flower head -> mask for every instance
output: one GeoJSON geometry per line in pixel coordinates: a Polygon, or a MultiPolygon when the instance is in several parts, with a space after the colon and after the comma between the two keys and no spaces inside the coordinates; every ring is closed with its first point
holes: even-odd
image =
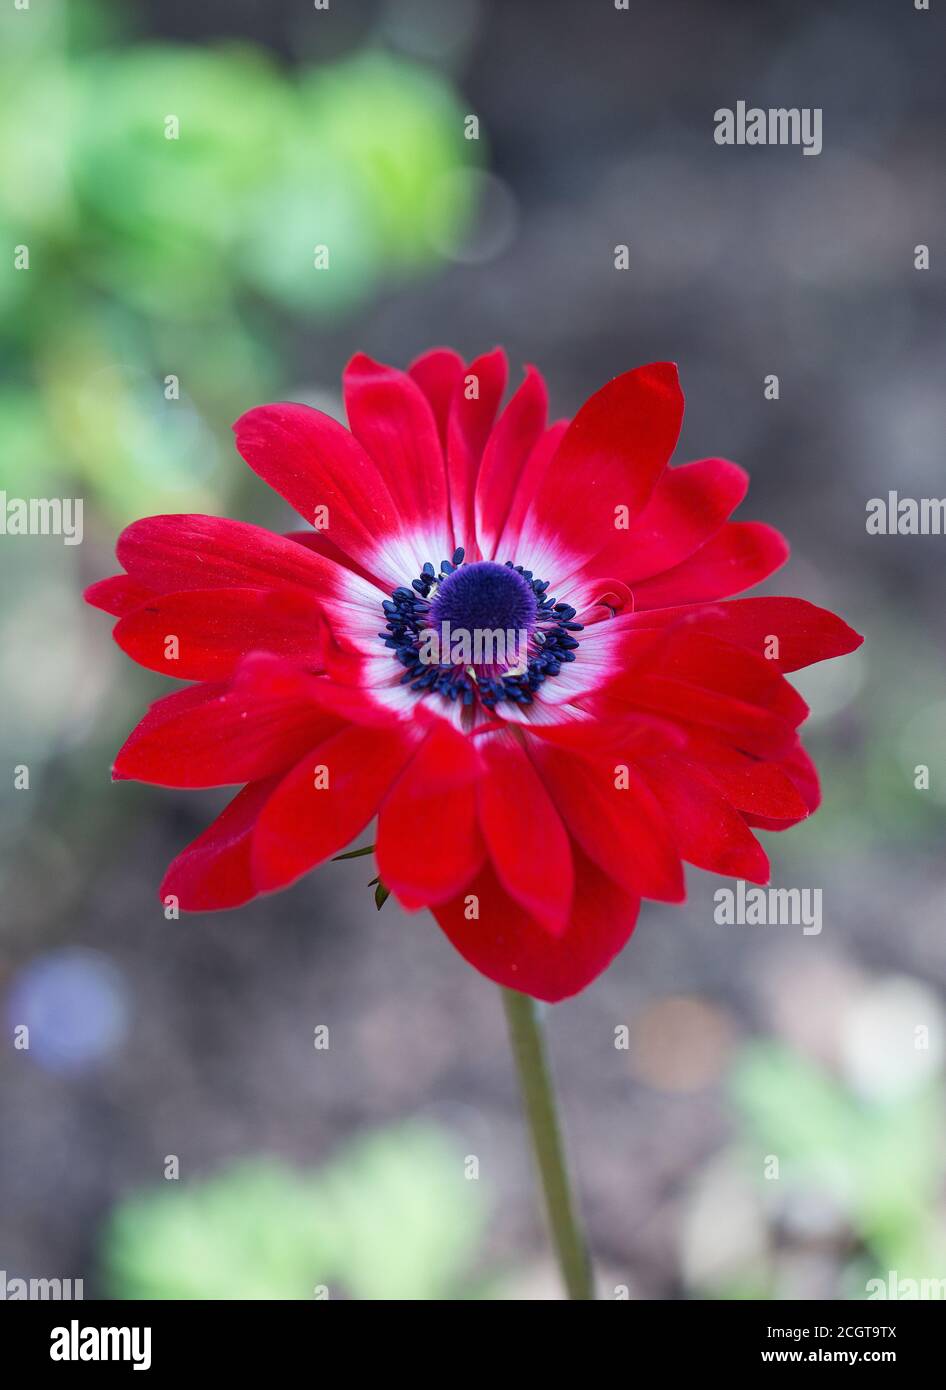
{"type": "Polygon", "coordinates": [[[173,861],[161,888],[186,910],[226,909],[289,884],[350,843],[376,815],[379,876],[408,909],[429,907],[454,946],[480,971],[503,985],[552,1001],[573,994],[598,975],[628,940],[643,896],[673,902],[684,898],[683,862],[764,884],[770,868],[752,828],[785,829],[818,805],[817,775],[796,734],[808,709],[784,676],[796,668],[851,651],[862,640],[837,616],[796,597],[727,598],[767,578],[788,556],[784,539],[766,524],[728,520],[746,493],[746,473],[721,458],[667,468],[682,423],[683,401],[673,364],[656,363],[618,376],[589,399],[572,420],[547,424],[547,389],[533,367],[500,413],[507,363],[498,349],[468,364],[450,350],[434,350],[402,372],[358,355],[343,380],[350,430],[308,406],[281,403],[248,411],[234,426],[241,456],[315,528],[280,536],[245,523],[195,515],[150,517],[127,527],[116,547],[124,572],[90,587],[88,601],[116,616],[117,643],[141,665],[194,682],[154,704],[118,754],[113,775],[173,787],[243,786],[215,822],[173,861]]]}

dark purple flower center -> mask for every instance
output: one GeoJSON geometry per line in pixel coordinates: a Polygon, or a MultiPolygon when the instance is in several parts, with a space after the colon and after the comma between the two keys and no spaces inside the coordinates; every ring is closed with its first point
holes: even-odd
{"type": "Polygon", "coordinates": [[[531,637],[538,610],[537,598],[531,582],[513,568],[493,561],[480,561],[456,568],[439,583],[430,604],[428,616],[431,625],[438,628],[447,621],[453,630],[525,631],[531,637]]]}
{"type": "Polygon", "coordinates": [[[465,552],[461,548],[437,570],[429,561],[409,587],[398,587],[382,605],[388,626],[379,635],[405,669],[401,680],[419,694],[433,692],[471,706],[477,697],[487,709],[504,700],[527,706],[542,682],[559,674],[564,664],[574,661],[579,642],[573,634],[582,630],[575,609],[546,595],[549,584],[513,562],[479,561],[463,566],[465,552]]]}

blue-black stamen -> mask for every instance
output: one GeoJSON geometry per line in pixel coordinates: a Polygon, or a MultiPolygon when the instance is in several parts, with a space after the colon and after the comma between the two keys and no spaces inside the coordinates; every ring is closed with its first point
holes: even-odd
{"type": "Polygon", "coordinates": [[[487,710],[504,701],[527,706],[546,679],[557,677],[563,665],[574,661],[579,642],[572,634],[584,630],[573,607],[548,596],[549,581],[534,578],[533,572],[509,560],[503,565],[487,561],[474,562],[464,568],[465,550],[457,547],[450,561],[442,561],[438,571],[430,561],[423,565],[420,574],[407,585],[398,586],[381,605],[387,628],[378,635],[404,668],[400,682],[420,694],[433,692],[469,707],[477,699],[487,710]],[[465,665],[451,660],[450,653],[441,653],[437,664],[421,659],[426,634],[437,633],[445,622],[455,631],[494,629],[527,633],[528,641],[524,669],[503,669],[496,665],[465,665]],[[505,580],[501,577],[506,570],[513,572],[505,580]]]}

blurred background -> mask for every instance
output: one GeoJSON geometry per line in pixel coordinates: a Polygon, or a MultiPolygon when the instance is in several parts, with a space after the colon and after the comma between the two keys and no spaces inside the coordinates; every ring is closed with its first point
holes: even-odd
{"type": "Polygon", "coordinates": [[[748,468],[753,486],[740,515],[776,523],[793,543],[791,563],[767,587],[834,607],[867,637],[862,652],[798,678],[813,711],[807,739],[824,776],[825,806],[811,823],[767,842],[777,884],[823,889],[823,932],[715,925],[712,876],[691,871],[685,909],[646,905],[629,948],[593,988],[546,1013],[572,1151],[605,1298],[865,1298],[868,1279],[946,1279],[944,1112],[946,709],[942,537],[866,535],[868,498],[944,494],[944,12],[917,12],[911,1],[637,0],[624,12],[607,0],[381,0],[356,4],[250,0],[48,0],[0,18],[0,436],[0,485],[10,496],[83,497],[84,544],[44,536],[0,538],[0,768],[0,1270],[17,1277],[84,1277],[86,1297],[546,1298],[559,1296],[537,1205],[497,991],[460,961],[427,915],[375,908],[362,860],[326,866],[290,891],[231,913],[166,921],[156,893],[165,866],[226,798],[109,783],[111,756],[163,682],[123,659],[80,589],[115,568],[110,549],[123,524],[154,511],[208,510],[286,529],[293,522],[233,451],[228,424],[252,404],[289,397],[339,412],[339,372],[355,349],[401,365],[436,343],[473,355],[498,343],[547,372],[555,415],[569,414],[609,376],[655,358],[678,360],[689,408],[677,460],[721,454],[748,468]],[[717,147],[712,114],[738,102],[822,108],[824,149],[717,147]],[[313,268],[317,245],[333,248],[330,274],[313,268]],[[931,247],[930,269],[913,268],[919,244],[931,247]],[[25,245],[30,269],[15,269],[11,247],[25,245]],[[765,375],[779,376],[779,399],[763,396],[765,375]]]}

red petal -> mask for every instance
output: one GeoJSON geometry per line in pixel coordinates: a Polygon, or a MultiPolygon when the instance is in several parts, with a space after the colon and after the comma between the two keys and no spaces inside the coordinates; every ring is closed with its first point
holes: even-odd
{"type": "Polygon", "coordinates": [[[809,808],[791,779],[779,764],[753,758],[719,741],[689,732],[685,755],[687,760],[698,764],[736,810],[769,818],[775,823],[796,822],[809,816],[809,808]]]}
{"type": "Polygon", "coordinates": [[[313,669],[319,666],[321,646],[319,628],[321,608],[314,596],[287,587],[277,591],[239,588],[231,589],[192,590],[166,595],[151,595],[143,605],[121,620],[114,629],[115,642],[135,661],[162,674],[189,680],[222,680],[232,674],[242,657],[255,650],[293,658],[313,669]],[[168,657],[168,637],[177,638],[177,656],[168,657]]]}
{"type": "Polygon", "coordinates": [[[665,470],[648,502],[626,530],[612,530],[611,538],[595,558],[588,570],[600,574],[610,574],[632,584],[675,567],[697,551],[719,530],[746,495],[749,477],[742,468],[726,460],[712,458],[665,470]]]}
{"type": "Polygon", "coordinates": [[[343,378],[345,400],[351,431],[377,465],[397,508],[403,528],[441,539],[442,546],[448,543],[448,499],[444,461],[433,413],[420,387],[407,374],[358,354],[350,360],[343,378]]]}
{"type": "MultiPolygon", "coordinates": [[[[543,378],[533,366],[527,366],[525,379],[507,406],[487,442],[476,482],[475,507],[477,537],[482,554],[488,558],[494,556],[525,466],[544,432],[547,413],[547,392],[543,378]]],[[[513,558],[502,555],[500,559],[513,558]]]]}
{"type": "Polygon", "coordinates": [[[323,592],[335,592],[341,572],[328,561],[292,541],[256,526],[228,519],[192,514],[154,516],[131,523],[120,536],[116,547],[118,558],[134,580],[154,591],[164,593],[195,589],[297,585],[323,592]]]}
{"type": "Polygon", "coordinates": [[[463,374],[464,366],[463,359],[453,350],[442,348],[432,350],[420,356],[412,362],[408,370],[410,376],[418,385],[426,397],[436,420],[439,438],[445,455],[446,449],[449,417],[453,400],[463,374]]]}
{"type": "Polygon", "coordinates": [[[309,522],[329,534],[334,542],[369,573],[378,573],[389,587],[403,582],[402,561],[395,540],[402,525],[397,506],[381,470],[351,433],[328,415],[300,404],[282,403],[255,408],[242,416],[234,425],[237,447],[247,464],[309,522]]]}
{"type": "Polygon", "coordinates": [[[151,589],[135,581],[126,574],[122,573],[91,584],[84,592],[83,598],[90,605],[117,617],[123,616],[148,599],[154,593],[151,589]]]}
{"type": "Polygon", "coordinates": [[[625,621],[639,630],[673,626],[685,621],[692,622],[700,631],[712,634],[761,654],[784,673],[853,651],[862,644],[863,638],[832,612],[795,597],[755,597],[736,600],[708,608],[693,604],[635,614],[625,621]],[[775,649],[773,639],[778,639],[778,656],[771,655],[775,649]]]}
{"type": "Polygon", "coordinates": [[[461,890],[481,869],[487,852],[478,825],[476,793],[473,782],[479,770],[479,759],[472,741],[441,722],[425,740],[383,802],[379,815],[376,855],[380,877],[408,909],[444,902],[461,890]]]}
{"type": "Polygon", "coordinates": [[[685,627],[671,634],[666,646],[659,656],[660,673],[761,707],[779,716],[795,727],[809,715],[809,707],[772,662],[762,656],[693,628],[685,627]]]}
{"type": "Polygon", "coordinates": [[[555,747],[532,745],[532,753],[543,779],[569,830],[589,858],[628,892],[665,901],[680,902],[686,896],[682,868],[670,824],[655,798],[634,769],[611,758],[577,756],[555,747]]]}
{"type": "Polygon", "coordinates": [[[760,582],[784,564],[789,554],[788,545],[779,532],[764,523],[750,522],[730,522],[694,554],[675,567],[634,585],[635,606],[638,611],[674,604],[714,600],[738,593],[760,582]]]}
{"type": "Polygon", "coordinates": [[[413,757],[401,780],[409,780],[414,794],[425,799],[435,798],[438,794],[472,783],[484,771],[478,743],[443,720],[432,716],[428,732],[413,757]]]}
{"type": "Polygon", "coordinates": [[[377,576],[370,573],[337,545],[324,531],[310,530],[286,532],[285,538],[303,546],[330,561],[357,574],[371,583],[384,589],[383,581],[377,576]]]}
{"type": "Polygon", "coordinates": [[[246,658],[231,684],[190,687],[157,701],[129,737],[116,758],[113,775],[117,779],[135,779],[159,785],[189,788],[229,785],[258,780],[296,761],[304,751],[326,737],[339,723],[335,716],[325,713],[314,699],[319,680],[262,653],[246,658]]]}
{"type": "Polygon", "coordinates": [[[449,419],[447,437],[447,464],[453,533],[457,544],[471,551],[475,535],[474,500],[477,471],[506,385],[507,365],[504,352],[498,348],[470,362],[457,384],[449,419]]]}
{"type": "Polygon", "coordinates": [[[675,447],[683,417],[683,397],[679,387],[676,367],[669,363],[655,363],[618,376],[589,399],[572,420],[539,486],[523,530],[540,549],[545,537],[553,544],[559,539],[577,559],[576,566],[596,555],[613,535],[618,508],[627,508],[628,517],[634,518],[646,504],[675,447]]]}
{"type": "Polygon", "coordinates": [[[508,518],[501,538],[497,545],[497,550],[505,559],[514,557],[518,549],[524,520],[538,488],[569,426],[569,420],[559,420],[551,425],[536,443],[522,471],[516,491],[512,499],[508,518]]]}
{"type": "Polygon", "coordinates": [[[628,940],[636,922],[639,900],[619,887],[575,849],[575,893],[570,919],[563,934],[554,936],[524,913],[520,904],[508,896],[489,863],[463,896],[433,910],[437,921],[458,951],[480,972],[498,984],[552,1003],[577,993],[603,972],[628,940]]]}
{"type": "MultiPolygon", "coordinates": [[[[760,756],[774,757],[791,746],[795,731],[790,722],[749,702],[661,676],[641,676],[629,681],[623,694],[629,704],[666,717],[703,726],[726,734],[728,742],[760,756]]],[[[616,688],[620,682],[615,682],[608,690],[616,688]]]]}
{"type": "Polygon", "coordinates": [[[687,736],[676,723],[648,714],[622,712],[617,717],[604,719],[584,718],[558,723],[528,725],[528,736],[553,744],[567,751],[589,755],[616,754],[630,755],[662,752],[685,747],[687,736]]]}
{"type": "Polygon", "coordinates": [[[640,771],[667,813],[680,854],[690,863],[709,871],[766,884],[771,876],[767,856],[747,827],[744,819],[696,767],[673,753],[640,762],[640,771]]]}
{"type": "Polygon", "coordinates": [[[508,893],[553,935],[561,932],[567,924],[572,901],[573,871],[569,841],[556,808],[517,738],[506,732],[488,735],[480,741],[486,771],[478,784],[480,821],[487,846],[499,878],[508,893]]]}
{"type": "Polygon", "coordinates": [[[254,839],[254,875],[262,890],[274,890],[288,885],[351,842],[377,812],[385,794],[410,757],[415,746],[403,725],[382,728],[348,725],[318,744],[286,775],[263,809],[254,839]],[[328,786],[320,785],[327,771],[328,786]]]}
{"type": "Polygon", "coordinates": [[[249,784],[229,804],[211,825],[176,857],[169,867],[160,891],[162,900],[173,894],[182,909],[188,911],[209,911],[236,907],[255,897],[258,891],[253,880],[251,864],[251,848],[252,836],[260,810],[280,780],[278,776],[249,784]]]}
{"type": "MultiPolygon", "coordinates": [[[[809,815],[818,809],[821,799],[820,785],[816,767],[799,740],[792,749],[777,765],[790,780],[803,800],[809,815]]],[[[793,823],[771,813],[760,815],[746,813],[745,818],[748,824],[761,828],[777,831],[785,829],[793,823]]]]}

